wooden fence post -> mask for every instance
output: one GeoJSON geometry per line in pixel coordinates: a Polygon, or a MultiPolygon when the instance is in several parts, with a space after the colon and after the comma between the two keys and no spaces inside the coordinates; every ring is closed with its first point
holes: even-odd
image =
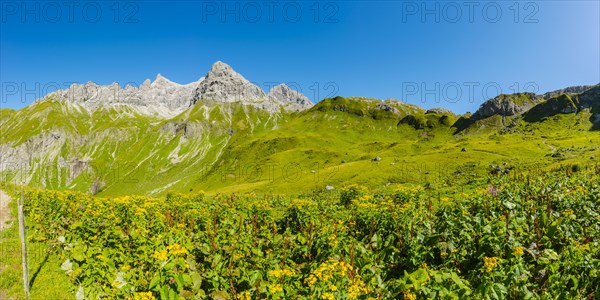
{"type": "Polygon", "coordinates": [[[26,236],[25,225],[25,220],[23,208],[24,204],[24,194],[22,189],[21,196],[18,203],[18,213],[19,233],[21,241],[22,262],[24,290],[26,294],[28,300],[30,296],[29,291],[29,278],[27,260],[26,236]]]}

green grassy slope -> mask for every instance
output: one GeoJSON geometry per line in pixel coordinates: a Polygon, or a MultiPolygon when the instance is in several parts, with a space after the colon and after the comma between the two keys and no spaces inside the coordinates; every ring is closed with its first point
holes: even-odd
{"type": "Polygon", "coordinates": [[[600,135],[594,130],[593,113],[598,101],[593,93],[589,92],[581,98],[561,95],[538,104],[522,117],[496,115],[474,121],[448,112],[428,113],[422,108],[397,101],[338,97],[325,99],[310,109],[299,113],[270,113],[237,103],[210,106],[196,105],[172,119],[158,119],[142,115],[127,107],[115,107],[89,112],[76,105],[54,101],[39,102],[18,111],[1,110],[0,117],[4,131],[0,139],[0,149],[4,152],[2,179],[55,189],[71,189],[108,196],[136,193],[158,196],[172,190],[188,192],[202,190],[210,193],[240,191],[295,193],[331,185],[337,187],[350,182],[376,187],[396,183],[415,182],[441,186],[451,181],[471,181],[488,173],[491,165],[513,166],[521,169],[554,168],[563,164],[585,164],[596,161],[600,154],[600,135]],[[556,113],[544,108],[565,99],[574,105],[581,103],[593,108],[568,114],[556,113]],[[9,159],[19,159],[20,166],[14,167],[9,159]]]}

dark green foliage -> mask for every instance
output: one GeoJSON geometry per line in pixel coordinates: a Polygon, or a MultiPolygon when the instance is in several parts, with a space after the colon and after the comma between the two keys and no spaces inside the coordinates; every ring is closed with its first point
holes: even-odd
{"type": "Polygon", "coordinates": [[[407,124],[416,129],[421,130],[419,129],[431,128],[433,127],[430,121],[423,115],[409,115],[400,120],[399,124],[407,124]]]}
{"type": "Polygon", "coordinates": [[[537,105],[532,108],[524,115],[524,119],[529,122],[539,122],[545,118],[560,114],[576,113],[578,111],[578,107],[571,97],[567,94],[563,94],[558,96],[551,98],[537,105]]]}

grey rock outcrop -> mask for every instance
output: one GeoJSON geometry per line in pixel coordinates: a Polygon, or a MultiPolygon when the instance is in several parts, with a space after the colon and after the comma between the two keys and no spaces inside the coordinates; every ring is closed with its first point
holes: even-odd
{"type": "Polygon", "coordinates": [[[283,83],[274,87],[269,91],[268,96],[269,98],[274,100],[281,104],[285,109],[293,111],[301,111],[305,109],[309,108],[313,105],[311,101],[302,94],[298,92],[293,90],[283,83]]]}
{"type": "Polygon", "coordinates": [[[431,108],[426,111],[426,114],[453,114],[452,112],[446,109],[442,108],[431,108]]]}
{"type": "Polygon", "coordinates": [[[392,106],[391,104],[382,102],[377,104],[376,107],[378,109],[396,114],[400,113],[399,112],[397,108],[392,106]]]}
{"type": "Polygon", "coordinates": [[[204,103],[227,102],[258,102],[267,98],[263,90],[259,87],[246,80],[243,76],[236,72],[228,65],[219,61],[212,65],[211,69],[205,77],[205,80],[201,82],[195,91],[194,102],[200,101],[204,103]]]}
{"type": "Polygon", "coordinates": [[[539,97],[533,93],[519,93],[507,95],[503,94],[498,96],[483,103],[475,113],[471,117],[472,120],[480,120],[494,115],[511,116],[521,114],[525,112],[543,100],[541,97],[539,97]]]}
{"type": "Polygon", "coordinates": [[[582,86],[574,86],[545,93],[541,96],[546,100],[559,95],[561,94],[565,94],[572,95],[582,93],[587,91],[588,90],[598,86],[599,85],[593,86],[595,85],[586,85],[582,86]]]}
{"type": "Polygon", "coordinates": [[[148,115],[155,115],[161,117],[172,117],[182,112],[190,106],[190,101],[192,98],[194,89],[203,79],[184,85],[173,82],[158,74],[156,79],[152,82],[147,78],[139,88],[129,85],[123,88],[116,82],[110,85],[99,85],[93,82],[89,82],[84,84],[74,84],[65,90],[59,90],[51,93],[44,98],[38,101],[49,99],[74,103],[78,104],[90,110],[94,110],[105,107],[112,107],[124,105],[134,108],[138,113],[148,115]]]}

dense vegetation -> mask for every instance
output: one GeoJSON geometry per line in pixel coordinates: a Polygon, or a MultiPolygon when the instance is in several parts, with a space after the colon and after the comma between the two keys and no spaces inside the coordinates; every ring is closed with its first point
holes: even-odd
{"type": "Polygon", "coordinates": [[[397,185],[373,191],[358,185],[350,185],[338,190],[314,192],[291,198],[281,196],[245,194],[189,195],[170,193],[165,197],[126,196],[114,198],[96,198],[83,193],[36,190],[25,190],[26,207],[32,244],[42,243],[60,257],[56,266],[70,279],[72,295],[93,299],[99,297],[145,299],[162,298],[263,299],[435,299],[468,298],[503,299],[507,298],[578,299],[599,297],[597,289],[600,285],[600,178],[598,169],[587,172],[575,168],[562,172],[511,179],[507,176],[492,176],[476,186],[441,193],[420,185],[397,185]]]}

